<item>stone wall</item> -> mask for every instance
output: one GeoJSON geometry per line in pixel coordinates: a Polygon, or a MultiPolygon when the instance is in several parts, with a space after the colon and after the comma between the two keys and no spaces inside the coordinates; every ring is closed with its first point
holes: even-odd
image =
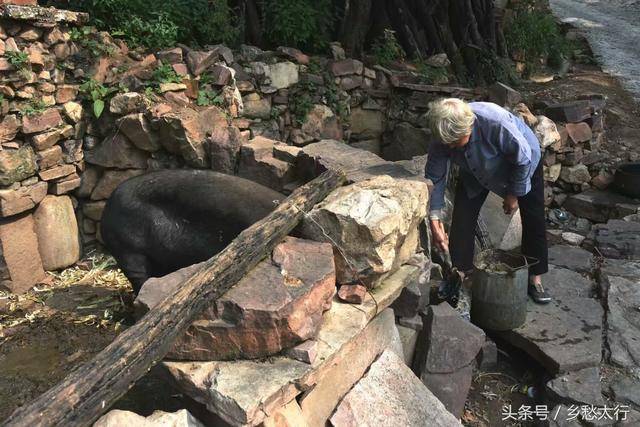
{"type": "Polygon", "coordinates": [[[39,8],[0,5],[0,52],[4,55],[0,60],[0,107],[2,115],[0,123],[0,209],[1,285],[14,292],[25,291],[44,277],[44,270],[55,270],[74,264],[81,255],[74,206],[78,202],[69,194],[80,185],[80,174],[84,170],[82,141],[85,125],[80,119],[82,107],[77,101],[79,89],[78,76],[68,59],[77,48],[70,40],[70,29],[86,21],[87,15],[39,8]]]}
{"type": "MultiPolygon", "coordinates": [[[[603,138],[600,101],[588,101],[592,114],[583,118],[594,131],[587,139],[585,124],[570,124],[559,130],[552,121],[531,115],[517,93],[498,84],[488,91],[425,84],[425,77],[409,64],[398,64],[392,69],[347,58],[339,45],[331,45],[332,57],[310,57],[295,49],[284,47],[269,52],[247,45],[235,50],[219,45],[196,50],[183,46],[152,53],[128,47],[108,34],[83,26],[87,15],[37,7],[1,5],[0,49],[6,54],[0,60],[2,104],[0,171],[0,215],[7,224],[19,220],[34,221],[34,239],[23,239],[20,247],[0,236],[6,267],[2,276],[11,290],[25,290],[44,276],[43,269],[60,269],[76,261],[82,249],[76,242],[77,228],[84,247],[100,239],[100,218],[108,196],[122,181],[150,170],[169,168],[207,168],[248,178],[286,194],[315,175],[316,161],[308,162],[309,152],[336,158],[347,153],[335,146],[311,147],[319,141],[334,140],[353,148],[343,165],[415,159],[426,155],[431,135],[422,118],[431,100],[448,95],[478,100],[488,99],[519,112],[538,132],[547,151],[545,161],[549,203],[562,204],[565,192],[585,189],[592,176],[601,181],[595,168],[585,172],[598,158],[597,145],[603,138]],[[31,216],[48,193],[48,205],[68,213],[71,205],[76,213],[59,216],[55,223],[36,224],[54,217],[48,214],[31,216]],[[72,237],[63,239],[46,230],[68,230],[72,237]],[[13,276],[20,277],[20,285],[11,285],[13,276]],[[55,257],[50,252],[64,251],[67,255],[55,257]],[[23,254],[14,262],[11,253],[23,254]]],[[[450,66],[445,54],[426,60],[431,66],[446,69],[450,66]]]]}

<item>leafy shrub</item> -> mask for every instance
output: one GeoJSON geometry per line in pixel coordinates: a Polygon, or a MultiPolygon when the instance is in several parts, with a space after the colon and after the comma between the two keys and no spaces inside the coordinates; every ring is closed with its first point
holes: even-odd
{"type": "Polygon", "coordinates": [[[196,102],[197,105],[202,106],[212,106],[210,105],[218,106],[222,106],[224,103],[224,99],[221,93],[211,90],[199,90],[196,102]]]}
{"type": "Polygon", "coordinates": [[[173,46],[179,42],[194,45],[225,43],[230,44],[236,40],[239,33],[235,15],[227,0],[49,0],[48,4],[88,12],[94,25],[101,29],[122,37],[130,44],[134,46],[140,45],[152,48],[161,48],[173,46]]]}
{"type": "Polygon", "coordinates": [[[87,50],[95,57],[99,57],[104,55],[109,56],[113,55],[114,51],[114,47],[103,43],[96,40],[95,35],[92,30],[92,27],[86,26],[79,28],[72,28],[70,31],[70,39],[80,44],[83,48],[87,50]]]}
{"type": "Polygon", "coordinates": [[[371,50],[377,61],[383,66],[395,61],[401,61],[405,59],[405,53],[397,39],[393,30],[385,29],[382,35],[380,36],[373,42],[371,50]]]}
{"type": "Polygon", "coordinates": [[[32,116],[40,114],[46,110],[47,106],[42,99],[32,98],[34,99],[29,100],[28,104],[23,107],[20,112],[24,116],[32,116]]]}
{"type": "Polygon", "coordinates": [[[569,56],[570,50],[569,44],[561,33],[559,26],[551,14],[527,8],[517,10],[505,29],[505,37],[510,53],[522,55],[528,73],[539,67],[540,58],[547,58],[550,66],[559,66],[563,59],[569,56]]]}
{"type": "Polygon", "coordinates": [[[27,53],[20,51],[6,51],[5,56],[10,64],[14,66],[15,68],[20,69],[27,68],[29,64],[29,57],[27,53]]]}
{"type": "Polygon", "coordinates": [[[318,52],[323,50],[328,46],[330,39],[330,34],[334,21],[333,9],[331,0],[263,0],[263,24],[268,41],[274,45],[283,45],[295,47],[311,52],[318,52]]]}
{"type": "Polygon", "coordinates": [[[86,99],[92,102],[92,110],[96,118],[99,118],[102,114],[104,110],[106,100],[109,96],[118,91],[117,87],[108,88],[95,80],[89,79],[82,84],[79,89],[86,99]]]}

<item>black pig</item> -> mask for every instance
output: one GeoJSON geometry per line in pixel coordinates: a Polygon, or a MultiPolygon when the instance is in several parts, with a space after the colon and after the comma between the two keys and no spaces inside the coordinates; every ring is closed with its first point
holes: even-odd
{"type": "Polygon", "coordinates": [[[148,277],[159,277],[209,258],[223,249],[242,231],[270,213],[285,196],[254,182],[238,177],[205,170],[163,170],[135,177],[124,182],[113,192],[106,204],[101,223],[101,232],[104,243],[130,281],[136,295],[148,277]]]}

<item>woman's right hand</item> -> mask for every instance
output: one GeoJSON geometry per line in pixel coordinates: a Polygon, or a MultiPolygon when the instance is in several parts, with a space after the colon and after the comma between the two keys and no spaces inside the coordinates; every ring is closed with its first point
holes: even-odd
{"type": "Polygon", "coordinates": [[[449,252],[449,239],[447,234],[445,231],[443,223],[438,219],[430,219],[430,225],[431,231],[434,243],[438,248],[444,252],[449,252]]]}

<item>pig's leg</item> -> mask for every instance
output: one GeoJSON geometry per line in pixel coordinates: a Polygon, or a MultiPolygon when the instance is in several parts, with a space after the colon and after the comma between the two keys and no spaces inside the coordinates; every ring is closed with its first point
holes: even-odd
{"type": "Polygon", "coordinates": [[[131,283],[135,294],[137,295],[145,281],[150,277],[151,272],[150,259],[144,255],[140,254],[129,253],[117,257],[118,264],[131,283]]]}

